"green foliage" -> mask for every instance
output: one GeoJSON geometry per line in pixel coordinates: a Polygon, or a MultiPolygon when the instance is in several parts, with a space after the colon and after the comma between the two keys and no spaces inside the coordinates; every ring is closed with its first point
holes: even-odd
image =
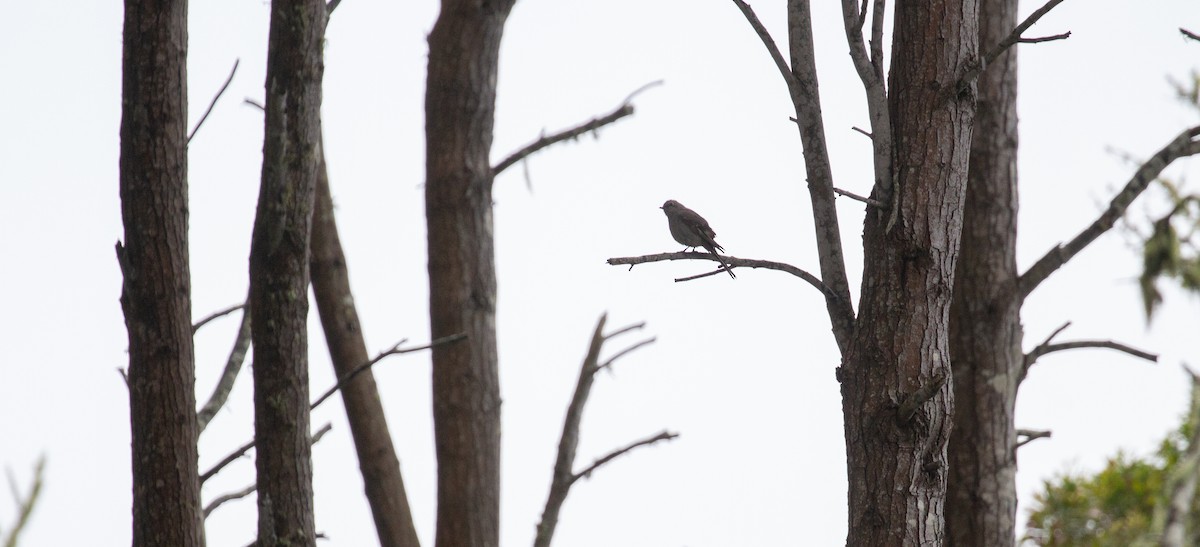
{"type": "MultiPolygon", "coordinates": [[[[1030,514],[1022,543],[1043,546],[1068,547],[1121,547],[1147,545],[1157,545],[1161,522],[1155,523],[1155,512],[1166,504],[1166,480],[1180,463],[1195,427],[1195,412],[1189,412],[1178,429],[1167,435],[1154,456],[1138,458],[1121,452],[1108,460],[1104,469],[1094,474],[1066,473],[1044,482],[1042,491],[1035,495],[1035,508],[1030,514]]],[[[1200,544],[1200,494],[1193,497],[1187,528],[1193,546],[1200,544]]]]}

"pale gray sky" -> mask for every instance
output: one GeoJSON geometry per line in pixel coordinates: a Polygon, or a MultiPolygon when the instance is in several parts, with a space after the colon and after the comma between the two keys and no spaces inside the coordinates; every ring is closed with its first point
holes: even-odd
{"type": "MultiPolygon", "coordinates": [[[[682,432],[681,439],[622,458],[576,486],[564,509],[557,544],[571,546],[838,545],[845,537],[845,464],[836,352],[821,298],[809,285],[778,272],[752,270],[675,285],[672,278],[705,270],[710,264],[665,263],[626,269],[604,265],[605,258],[677,250],[658,205],[674,198],[705,215],[733,256],[783,261],[817,270],[799,143],[783,83],[752,30],[729,1],[519,1],[509,20],[502,52],[494,154],[497,160],[547,130],[559,129],[612,109],[631,91],[652,80],[666,81],[636,99],[637,114],[591,137],[544,152],[527,163],[530,190],[518,165],[497,180],[495,198],[504,437],[502,544],[530,544],[547,488],[562,418],[594,320],[608,309],[612,328],[643,320],[658,343],[628,356],[597,382],[585,419],[579,467],[611,449],[664,428],[682,432]]],[[[122,10],[118,2],[7,2],[0,33],[0,222],[4,313],[0,315],[0,459],[24,482],[39,453],[49,456],[44,497],[24,539],[30,546],[129,542],[130,510],[128,400],[116,368],[127,365],[114,244],[122,235],[117,185],[122,10]]],[[[1199,117],[1174,102],[1165,78],[1200,67],[1200,44],[1181,39],[1177,26],[1200,27],[1190,1],[1077,0],[1063,4],[1028,34],[1074,33],[1068,41],[1021,47],[1021,267],[1086,226],[1133,170],[1109,149],[1145,157],[1199,117]]],[[[416,343],[428,339],[422,179],[425,37],[436,16],[436,3],[348,0],[329,23],[324,114],[331,180],[360,315],[373,353],[406,336],[416,343]]],[[[1119,448],[1146,454],[1186,409],[1187,382],[1177,363],[1197,359],[1196,299],[1171,290],[1159,320],[1147,331],[1134,281],[1140,260],[1115,233],[1104,236],[1032,295],[1024,310],[1027,349],[1068,319],[1075,323],[1061,338],[1114,338],[1164,355],[1158,366],[1099,349],[1056,354],[1039,362],[1020,392],[1018,427],[1053,429],[1054,437],[1021,449],[1018,485],[1024,512],[1034,488],[1058,471],[1096,469],[1119,448]]],[[[267,2],[211,0],[191,3],[190,118],[196,120],[238,57],[242,64],[229,91],[190,147],[191,239],[194,313],[198,317],[243,299],[261,148],[261,115],[240,100],[263,97],[267,2]]],[[[432,546],[435,491],[427,353],[388,360],[376,368],[422,541],[432,546]]],[[[840,187],[866,194],[870,179],[869,141],[849,128],[869,123],[834,2],[814,2],[818,63],[835,179],[840,187]]],[[[337,546],[372,545],[374,535],[342,409],[334,402],[313,413],[314,426],[333,421],[334,430],[314,449],[317,526],[337,546]]],[[[203,469],[249,438],[253,415],[249,376],[241,377],[229,402],[200,440],[203,469]]],[[[197,338],[198,394],[208,396],[238,324],[233,317],[204,328],[197,338]]],[[[207,522],[210,545],[243,545],[254,536],[254,501],[250,498],[221,507],[207,522]]],[[[853,287],[859,283],[861,205],[844,199],[840,208],[853,287]]],[[[253,461],[245,458],[204,488],[205,501],[252,481],[253,461]]],[[[313,392],[334,381],[315,318],[311,330],[313,392]]],[[[782,0],[752,3],[779,43],[785,43],[782,0]]],[[[1173,177],[1197,176],[1194,162],[1167,171],[1173,177]]],[[[8,522],[12,503],[0,500],[0,526],[8,522]]],[[[1143,216],[1150,200],[1130,209],[1143,216]]]]}

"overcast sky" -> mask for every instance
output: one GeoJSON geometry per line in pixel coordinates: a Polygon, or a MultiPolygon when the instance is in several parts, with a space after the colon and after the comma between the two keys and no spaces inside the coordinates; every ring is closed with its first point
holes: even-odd
{"type": "MultiPolygon", "coordinates": [[[[496,180],[495,231],[500,295],[498,317],[503,414],[502,545],[529,545],[546,495],[561,422],[594,321],[607,309],[610,329],[646,320],[645,330],[613,340],[608,355],[649,335],[659,341],[626,357],[596,383],[585,417],[578,468],[617,446],[666,428],[682,433],[678,440],[628,455],[576,485],[563,510],[557,544],[567,546],[837,545],[844,542],[846,482],[836,350],[821,296],[807,284],[780,272],[751,270],[679,284],[671,279],[708,270],[711,263],[669,262],[627,268],[606,266],[605,258],[678,250],[657,207],[673,198],[705,215],[732,256],[780,261],[818,270],[801,154],[785,86],[749,25],[730,1],[519,1],[509,19],[501,52],[494,159],[539,136],[607,112],[644,83],[665,81],[635,98],[637,114],[590,137],[546,151],[496,180]]],[[[0,271],[0,460],[24,485],[39,454],[47,454],[46,485],[24,545],[128,544],[131,497],[127,390],[115,370],[128,364],[114,245],[122,236],[117,180],[122,9],[118,2],[7,2],[0,24],[0,271]]],[[[1200,27],[1194,1],[1066,1],[1028,33],[1034,36],[1073,31],[1070,40],[1020,47],[1021,189],[1019,265],[1023,268],[1091,222],[1134,169],[1120,154],[1147,157],[1199,117],[1173,100],[1167,77],[1181,78],[1200,65],[1200,44],[1183,40],[1177,27],[1200,27]]],[[[333,15],[327,36],[324,118],[331,181],[355,296],[372,354],[408,337],[414,345],[428,340],[426,257],[423,209],[423,80],[436,3],[348,0],[333,15]]],[[[1067,320],[1074,323],[1059,339],[1113,338],[1164,356],[1156,366],[1104,349],[1059,353],[1041,359],[1021,388],[1017,427],[1053,430],[1054,437],[1020,449],[1018,483],[1023,521],[1034,489],[1057,472],[1094,470],[1119,449],[1146,455],[1185,411],[1188,386],[1179,362],[1200,363],[1195,324],[1200,302],[1174,289],[1154,325],[1147,330],[1135,281],[1140,261],[1124,236],[1108,233],[1032,294],[1023,311],[1026,350],[1067,320]]],[[[263,98],[268,5],[262,1],[210,0],[190,3],[189,118],[196,121],[237,58],[242,62],[231,87],[190,147],[192,310],[197,318],[242,300],[247,290],[247,258],[260,169],[262,115],[241,100],[263,98]]],[[[871,179],[870,141],[849,128],[868,125],[862,88],[851,66],[836,2],[813,2],[822,99],[836,185],[866,195],[871,179]]],[[[376,369],[421,539],[432,546],[436,485],[427,352],[390,359],[376,369]]],[[[335,401],[312,414],[314,428],[331,421],[334,428],[314,449],[317,528],[337,547],[376,544],[342,407],[335,401]]],[[[200,441],[202,470],[250,438],[254,412],[248,373],[200,441]]],[[[203,401],[211,391],[239,323],[235,315],[204,328],[197,336],[197,392],[203,401]]],[[[255,536],[253,497],[219,508],[207,522],[210,545],[245,545],[255,536]]],[[[853,289],[860,283],[862,204],[841,199],[839,207],[853,289]]],[[[253,481],[253,461],[247,457],[204,486],[204,502],[253,481]]],[[[314,393],[334,382],[315,313],[309,329],[314,393]]],[[[752,3],[779,43],[786,44],[783,0],[752,3]]],[[[1152,191],[1130,209],[1135,220],[1157,209],[1152,191]]],[[[1166,172],[1177,179],[1197,176],[1197,164],[1184,162],[1166,172]]],[[[0,527],[11,523],[12,501],[0,495],[0,527]]]]}

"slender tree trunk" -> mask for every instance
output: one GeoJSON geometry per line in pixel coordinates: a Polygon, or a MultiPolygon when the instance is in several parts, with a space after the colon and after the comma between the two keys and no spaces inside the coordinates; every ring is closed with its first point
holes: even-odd
{"type": "MultiPolygon", "coordinates": [[[[342,388],[341,394],[358,457],[367,499],[370,504],[381,547],[419,547],[419,542],[412,518],[398,459],[387,424],[379,394],[372,372],[368,368],[342,388]]],[[[339,378],[347,375],[359,365],[368,361],[369,357],[349,283],[347,267],[336,224],[326,165],[323,153],[317,173],[316,199],[313,220],[310,263],[313,289],[335,372],[339,378]]]]}
{"type": "MultiPolygon", "coordinates": [[[[1021,300],[1015,257],[1017,229],[1017,177],[1016,48],[1011,48],[986,68],[978,81],[978,107],[973,134],[961,248],[951,311],[951,356],[953,364],[956,412],[949,450],[950,462],[947,515],[949,545],[965,547],[1010,547],[1015,543],[1016,505],[1015,476],[1016,470],[1014,408],[1023,361],[1020,315],[1021,300]]],[[[996,44],[1018,24],[1016,0],[980,0],[979,28],[981,44],[996,44]]]]}
{"type": "Polygon", "coordinates": [[[430,46],[426,102],[426,208],[429,263],[431,332],[433,339],[464,332],[468,337],[465,343],[445,345],[433,348],[433,413],[438,466],[438,512],[435,543],[439,547],[496,547],[499,535],[500,407],[495,322],[496,293],[492,211],[492,172],[490,161],[499,50],[504,24],[514,0],[443,0],[441,13],[429,37],[430,46]]]}
{"type": "Polygon", "coordinates": [[[250,258],[252,334],[259,520],[258,547],[282,545],[315,545],[310,439],[307,338],[310,230],[320,148],[320,111],[323,68],[322,47],[327,10],[322,0],[274,0],[272,4],[267,63],[265,139],[262,178],[250,258]]]}
{"type": "Polygon", "coordinates": [[[949,311],[960,235],[974,108],[972,92],[957,93],[958,79],[977,55],[977,16],[975,0],[900,1],[896,6],[889,103],[894,128],[895,194],[900,216],[889,230],[888,210],[870,208],[864,224],[864,272],[858,321],[841,372],[848,462],[850,523],[847,544],[856,547],[939,545],[944,541],[944,512],[947,472],[947,447],[954,404],[950,382],[949,311]]]}
{"type": "Polygon", "coordinates": [[[200,501],[196,443],[198,434],[194,389],[194,359],[191,323],[187,193],[187,95],[186,90],[187,0],[126,0],[122,62],[123,78],[119,181],[125,242],[116,246],[124,281],[121,302],[128,331],[133,493],[133,546],[202,546],[205,542],[200,501]]]}

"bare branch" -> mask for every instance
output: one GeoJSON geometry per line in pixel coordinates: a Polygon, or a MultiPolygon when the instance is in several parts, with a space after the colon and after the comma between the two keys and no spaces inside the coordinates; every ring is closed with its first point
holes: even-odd
{"type": "Polygon", "coordinates": [[[1194,155],[1200,153],[1200,143],[1196,139],[1200,134],[1200,126],[1187,129],[1176,137],[1139,167],[1125,186],[1111,201],[1107,209],[1091,224],[1065,245],[1057,245],[1020,276],[1018,284],[1022,300],[1026,297],[1052,274],[1101,235],[1113,227],[1129,206],[1165,168],[1177,159],[1194,155]]]}
{"type": "Polygon", "coordinates": [[[197,417],[199,434],[203,432],[211,420],[226,402],[244,362],[251,340],[251,322],[248,306],[241,306],[245,309],[240,327],[220,378],[211,396],[198,413],[197,417]]]}
{"type": "Polygon", "coordinates": [[[607,318],[607,314],[602,314],[597,323],[590,341],[588,351],[582,363],[576,387],[568,407],[560,440],[550,489],[534,542],[535,547],[549,547],[558,522],[560,511],[572,485],[579,478],[572,471],[579,441],[583,411],[590,394],[596,372],[634,349],[650,342],[644,341],[619,352],[603,364],[599,364],[599,356],[605,341],[623,333],[642,328],[644,322],[623,328],[604,336],[603,331],[607,318]]]}
{"type": "Polygon", "coordinates": [[[214,320],[232,313],[246,308],[246,303],[231,306],[217,311],[201,319],[192,326],[192,333],[194,334],[202,327],[214,320]]]}
{"type": "MultiPolygon", "coordinates": [[[[243,489],[217,497],[204,508],[203,515],[205,519],[220,506],[227,502],[243,498],[253,493],[257,490],[257,484],[251,484],[243,489]]],[[[309,444],[315,444],[327,433],[332,429],[332,425],[327,423],[312,436],[309,444]]]]}
{"type": "Polygon", "coordinates": [[[1193,40],[1200,41],[1200,35],[1181,27],[1179,30],[1182,35],[1193,40]]]}
{"type": "Polygon", "coordinates": [[[672,440],[680,436],[678,433],[663,430],[657,434],[634,442],[629,445],[613,451],[606,455],[598,459],[591,465],[579,472],[574,474],[572,478],[573,483],[581,478],[589,477],[592,472],[616,458],[629,452],[639,447],[653,444],[661,441],[672,440]]]}
{"type": "MultiPolygon", "coordinates": [[[[960,93],[968,88],[982,72],[1010,47],[1022,41],[1021,35],[1045,15],[1064,0],[1048,0],[1044,5],[1029,15],[1026,19],[1016,26],[1011,33],[987,51],[982,60],[965,73],[960,79],[957,89],[960,93]]],[[[1056,35],[1050,39],[1059,39],[1069,37],[1070,31],[1061,35],[1056,35]]],[[[1034,39],[1034,41],[1049,41],[1034,39]]]]}
{"type": "Polygon", "coordinates": [[[618,359],[633,351],[650,344],[656,342],[656,337],[652,337],[638,342],[633,345],[622,350],[615,354],[604,362],[596,367],[598,371],[609,367],[618,359]]]}
{"type": "Polygon", "coordinates": [[[1019,449],[1019,448],[1035,440],[1043,438],[1049,438],[1052,436],[1052,432],[1048,430],[1040,430],[1018,429],[1015,433],[1020,437],[1025,437],[1022,439],[1019,438],[1013,449],[1019,449]]]}
{"type": "MultiPolygon", "coordinates": [[[[783,263],[763,260],[738,258],[727,255],[722,255],[723,259],[732,267],[763,268],[786,272],[801,278],[830,298],[838,298],[836,294],[819,279],[806,271],[791,265],[783,263]]],[[[692,252],[680,251],[682,252],[663,253],[631,257],[616,257],[607,259],[607,263],[611,265],[634,265],[646,263],[675,260],[692,260],[699,259],[717,261],[716,257],[709,253],[692,252]]],[[[722,273],[723,269],[701,275],[706,276],[722,273]]],[[[685,281],[693,278],[681,278],[675,281],[685,281]]]]}
{"type": "Polygon", "coordinates": [[[514,164],[545,148],[563,141],[577,138],[590,132],[594,132],[606,125],[610,124],[634,113],[634,108],[630,102],[639,93],[654,86],[661,85],[663,81],[659,80],[645,85],[632,93],[613,111],[603,116],[597,117],[568,129],[548,136],[543,135],[539,139],[508,156],[493,168],[493,176],[498,175],[514,164]]]}
{"type": "Polygon", "coordinates": [[[11,528],[4,535],[2,544],[6,547],[13,547],[19,544],[19,538],[28,523],[41,492],[44,480],[44,473],[46,458],[43,453],[35,464],[28,495],[22,495],[10,469],[7,477],[17,511],[17,516],[11,528]]]}
{"type": "Polygon", "coordinates": [[[1127,345],[1109,340],[1082,340],[1077,341],[1047,344],[1039,347],[1025,357],[1026,368],[1030,366],[1041,356],[1055,352],[1083,348],[1103,348],[1117,350],[1148,361],[1157,362],[1158,355],[1134,348],[1127,345]]]}
{"type": "Polygon", "coordinates": [[[322,403],[364,371],[368,369],[388,356],[409,353],[432,348],[440,345],[457,342],[467,338],[466,334],[460,333],[433,340],[428,344],[412,348],[401,349],[400,346],[408,340],[402,340],[387,350],[379,354],[374,358],[367,362],[359,365],[347,374],[340,378],[336,384],[327,390],[310,405],[310,409],[314,409],[322,403]]]}
{"type": "Polygon", "coordinates": [[[836,194],[844,196],[864,203],[871,206],[881,208],[885,208],[884,204],[876,200],[862,196],[834,187],[833,190],[836,194]]]}
{"type": "Polygon", "coordinates": [[[1068,39],[1071,35],[1070,31],[1064,33],[1041,37],[1027,38],[1022,38],[1018,39],[1018,43],[1039,43],[1059,40],[1068,39]]]}
{"type": "Polygon", "coordinates": [[[202,485],[209,479],[230,464],[244,456],[247,451],[254,447],[255,442],[253,439],[238,448],[200,475],[200,482],[202,485]]]}
{"type": "Polygon", "coordinates": [[[892,218],[896,214],[898,202],[892,202],[893,185],[892,170],[892,133],[883,64],[883,30],[885,3],[881,0],[875,0],[872,18],[870,53],[863,42],[862,29],[867,0],[863,0],[861,19],[855,23],[856,0],[842,0],[843,20],[845,33],[852,61],[866,92],[868,110],[871,126],[870,136],[873,142],[873,160],[875,171],[875,185],[882,191],[878,194],[883,202],[892,204],[892,218]]]}
{"type": "Polygon", "coordinates": [[[1031,353],[1044,352],[1044,348],[1049,345],[1054,338],[1055,338],[1065,330],[1072,325],[1072,321],[1067,321],[1056,329],[1031,351],[1031,353]]]}
{"type": "Polygon", "coordinates": [[[190,142],[204,123],[212,111],[218,101],[225,92],[231,83],[241,59],[235,59],[235,62],[227,78],[219,90],[213,98],[204,113],[199,120],[196,125],[188,135],[186,143],[190,145],[190,142]]]}
{"type": "Polygon", "coordinates": [[[799,85],[795,75],[792,71],[772,37],[750,6],[742,0],[732,0],[743,14],[761,40],[771,57],[789,89],[790,95],[795,96],[798,92],[799,85]]]}
{"type": "Polygon", "coordinates": [[[869,138],[873,138],[873,137],[872,133],[862,129],[856,126],[852,126],[851,129],[860,133],[864,135],[869,138]]]}
{"type": "Polygon", "coordinates": [[[118,366],[115,370],[118,372],[127,388],[127,390],[130,386],[128,376],[126,369],[118,366]]]}

